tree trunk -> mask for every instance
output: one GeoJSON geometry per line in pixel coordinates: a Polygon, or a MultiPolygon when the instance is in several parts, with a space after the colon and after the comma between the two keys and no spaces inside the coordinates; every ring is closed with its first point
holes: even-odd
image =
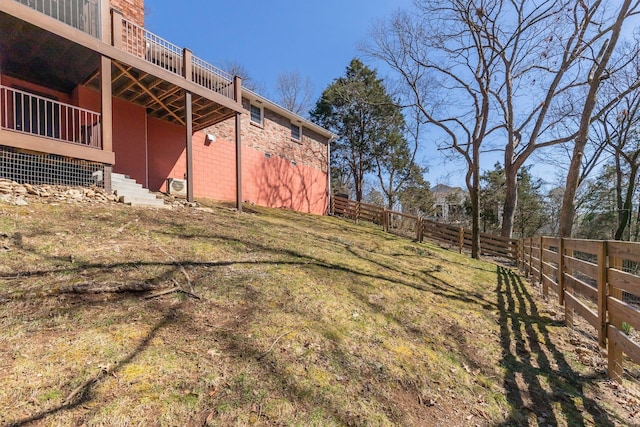
{"type": "Polygon", "coordinates": [[[511,238],[513,232],[518,192],[517,185],[517,174],[518,170],[517,167],[510,163],[505,163],[505,198],[503,210],[502,226],[501,231],[501,236],[511,238]]]}
{"type": "Polygon", "coordinates": [[[479,175],[480,169],[480,145],[478,142],[474,142],[473,152],[472,177],[472,185],[470,189],[470,194],[472,209],[472,258],[476,259],[480,259],[481,248],[480,247],[480,208],[479,210],[480,202],[480,179],[479,175]]]}
{"type": "Polygon", "coordinates": [[[586,143],[586,137],[583,141],[576,141],[574,147],[566,182],[559,222],[559,237],[564,238],[570,238],[571,236],[575,213],[575,195],[577,190],[580,173],[581,161],[583,154],[583,150],[586,143]]]}
{"type": "MultiPolygon", "coordinates": [[[[616,240],[623,240],[624,232],[628,226],[631,226],[630,222],[632,205],[632,199],[635,187],[635,184],[638,168],[633,166],[629,178],[629,182],[626,190],[626,194],[624,202],[619,212],[619,220],[617,229],[614,238],[616,240]]],[[[629,233],[629,239],[631,234],[629,233]]]]}
{"type": "Polygon", "coordinates": [[[603,74],[607,67],[609,60],[616,45],[625,19],[630,7],[631,0],[625,0],[612,27],[610,42],[604,44],[601,52],[598,57],[590,76],[589,88],[581,116],[580,125],[576,139],[567,177],[560,218],[560,237],[571,237],[575,213],[575,196],[579,183],[580,171],[584,149],[587,144],[592,113],[595,107],[597,94],[603,74]]]}

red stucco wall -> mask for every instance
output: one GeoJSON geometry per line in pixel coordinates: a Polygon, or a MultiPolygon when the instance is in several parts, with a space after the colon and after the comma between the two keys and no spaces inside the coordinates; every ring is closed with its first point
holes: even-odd
{"type": "MultiPolygon", "coordinates": [[[[112,145],[115,156],[114,172],[128,175],[143,185],[147,187],[147,165],[145,142],[147,138],[146,133],[146,112],[144,108],[122,100],[113,98],[113,140],[112,145]]],[[[78,86],[73,93],[74,102],[81,107],[100,112],[100,93],[83,86],[78,86]]]]}
{"type": "Polygon", "coordinates": [[[283,207],[309,213],[322,214],[326,213],[327,200],[326,196],[327,184],[326,173],[304,165],[294,164],[290,161],[278,156],[265,157],[264,152],[247,147],[243,147],[243,199],[261,205],[273,207],[283,207]]]}
{"type": "MultiPolygon", "coordinates": [[[[243,200],[270,207],[283,207],[309,213],[325,214],[327,205],[327,178],[326,173],[304,165],[293,165],[289,160],[275,156],[267,159],[263,152],[254,149],[243,144],[242,151],[242,176],[243,180],[242,195],[243,200]]],[[[194,191],[195,197],[232,201],[236,200],[235,161],[235,143],[221,138],[209,144],[205,144],[205,133],[199,132],[193,135],[194,191]]],[[[171,171],[167,166],[168,175],[160,174],[165,179],[169,177],[183,178],[186,171],[186,157],[182,142],[179,157],[171,171]]],[[[176,153],[169,155],[165,152],[155,151],[150,154],[150,158],[162,158],[168,167],[176,153]]],[[[179,137],[184,141],[184,134],[179,137]]],[[[149,135],[153,134],[150,127],[149,135]]]]}
{"type": "Polygon", "coordinates": [[[148,188],[153,191],[166,191],[166,179],[170,177],[177,178],[184,178],[185,163],[185,128],[162,120],[152,118],[148,118],[147,125],[148,164],[149,170],[149,179],[148,188]]]}
{"type": "MultiPolygon", "coordinates": [[[[243,129],[243,200],[270,207],[284,207],[304,212],[320,214],[326,213],[327,172],[306,164],[309,154],[323,155],[322,146],[315,147],[297,143],[293,146],[309,150],[306,158],[300,154],[293,155],[287,150],[276,150],[279,138],[290,142],[287,136],[280,138],[273,131],[269,143],[273,145],[269,159],[265,155],[265,150],[244,131],[249,126],[246,122],[243,129]]],[[[147,117],[144,107],[113,98],[113,148],[115,155],[114,172],[126,174],[153,191],[166,191],[166,178],[184,178],[186,171],[185,128],[165,121],[147,117]]],[[[236,200],[235,143],[234,135],[220,135],[215,142],[206,143],[204,132],[197,132],[193,137],[194,197],[231,201],[236,200]]],[[[2,84],[9,86],[15,85],[39,93],[94,111],[100,112],[100,96],[98,92],[82,86],[75,89],[71,95],[57,92],[2,75],[2,84]]],[[[229,119],[224,127],[232,127],[234,120],[229,119]]]]}

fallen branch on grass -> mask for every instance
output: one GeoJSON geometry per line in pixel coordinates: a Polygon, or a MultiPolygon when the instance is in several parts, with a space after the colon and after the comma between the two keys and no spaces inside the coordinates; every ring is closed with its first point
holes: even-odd
{"type": "Polygon", "coordinates": [[[172,288],[167,289],[153,293],[144,297],[146,299],[152,299],[161,296],[176,292],[181,293],[189,297],[191,297],[195,299],[201,299],[201,297],[192,292],[187,291],[183,289],[176,285],[172,288]]]}
{"type": "Polygon", "coordinates": [[[133,283],[111,282],[83,282],[59,288],[59,293],[88,294],[111,293],[136,292],[146,292],[159,289],[162,286],[156,283],[139,282],[133,283]]]}
{"type": "Polygon", "coordinates": [[[192,283],[190,277],[185,269],[182,264],[178,261],[166,251],[159,245],[158,244],[158,248],[176,264],[179,268],[179,269],[183,274],[184,275],[188,285],[191,293],[195,292],[194,291],[194,288],[192,283]]]}
{"type": "Polygon", "coordinates": [[[286,335],[287,335],[292,332],[291,330],[286,332],[285,332],[278,336],[275,340],[271,345],[268,350],[259,356],[258,355],[257,360],[260,360],[265,356],[270,353],[275,345],[280,339],[286,335]]]}

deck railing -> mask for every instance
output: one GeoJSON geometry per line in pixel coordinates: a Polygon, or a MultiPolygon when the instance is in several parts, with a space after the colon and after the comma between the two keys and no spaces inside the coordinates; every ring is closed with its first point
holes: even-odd
{"type": "Polygon", "coordinates": [[[98,38],[100,37],[100,0],[14,0],[64,23],[98,38]]]}
{"type": "Polygon", "coordinates": [[[193,55],[192,60],[192,78],[193,82],[208,89],[221,94],[231,99],[234,99],[234,83],[233,76],[217,68],[203,60],[193,55]]]}
{"type": "Polygon", "coordinates": [[[141,58],[175,74],[183,76],[183,49],[176,45],[156,35],[142,27],[122,17],[122,48],[127,52],[141,58]]]}
{"type": "MultiPolygon", "coordinates": [[[[155,34],[123,17],[121,13],[114,10],[112,25],[120,34],[113,34],[114,44],[126,52],[143,59],[172,73],[180,76],[214,92],[235,100],[235,85],[233,76],[197,57],[190,54],[186,57],[184,49],[155,34]],[[185,60],[189,66],[185,68],[185,60]]],[[[101,0],[14,0],[20,3],[98,38],[101,37],[101,0]]]]}
{"type": "Polygon", "coordinates": [[[5,86],[0,86],[0,125],[2,129],[49,138],[63,142],[76,144],[98,149],[102,149],[101,132],[101,114],[92,111],[5,86]]]}
{"type": "Polygon", "coordinates": [[[177,75],[182,76],[205,88],[231,99],[235,98],[235,93],[233,76],[197,57],[192,55],[186,56],[182,48],[160,37],[140,26],[122,17],[122,49],[127,52],[143,59],[177,75]],[[185,67],[185,61],[189,61],[190,56],[190,67],[185,67]],[[189,68],[192,70],[189,76],[185,74],[189,68]]]}

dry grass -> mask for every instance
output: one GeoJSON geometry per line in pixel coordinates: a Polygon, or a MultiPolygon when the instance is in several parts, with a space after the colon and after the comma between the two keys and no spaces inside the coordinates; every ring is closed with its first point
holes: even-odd
{"type": "Polygon", "coordinates": [[[604,379],[602,369],[582,364],[569,343],[571,335],[554,316],[538,311],[538,295],[510,271],[426,244],[418,244],[386,234],[371,226],[259,207],[250,213],[238,214],[223,206],[212,205],[213,212],[186,210],[166,212],[113,206],[60,206],[34,204],[24,207],[0,206],[0,421],[1,425],[319,425],[614,425],[634,422],[634,414],[615,399],[613,386],[604,379]],[[176,293],[146,300],[143,293],[64,294],[69,285],[80,283],[144,283],[171,287],[175,282],[188,289],[182,265],[201,300],[176,293]]]}

